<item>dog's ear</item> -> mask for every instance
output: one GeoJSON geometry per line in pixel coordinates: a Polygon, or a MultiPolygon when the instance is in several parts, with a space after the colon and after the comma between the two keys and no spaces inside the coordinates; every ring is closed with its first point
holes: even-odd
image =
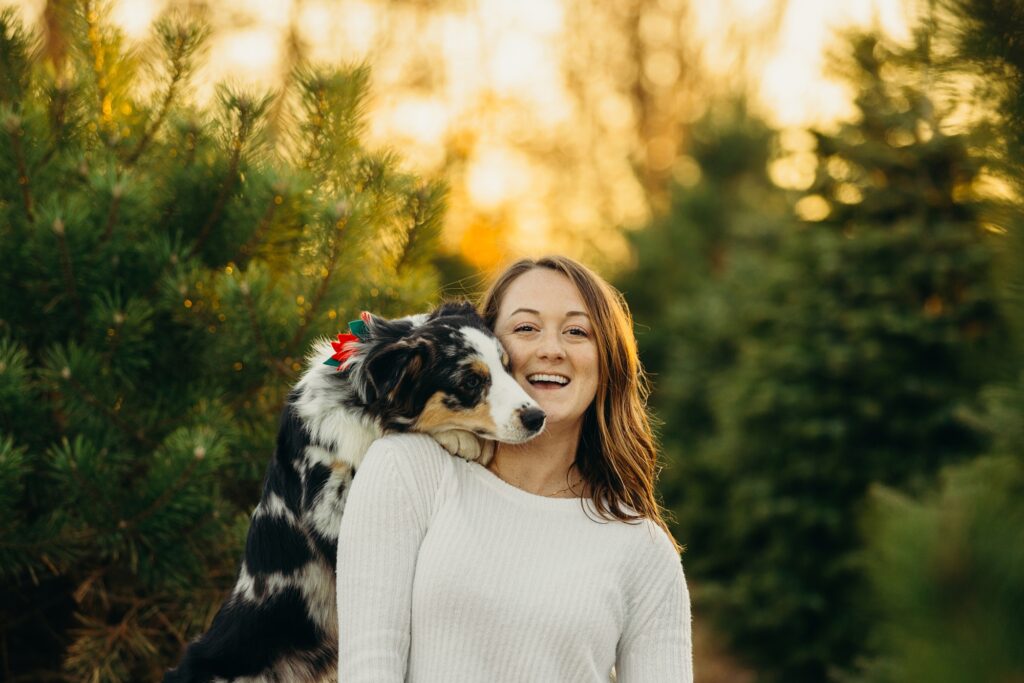
{"type": "Polygon", "coordinates": [[[373,350],[364,361],[366,396],[368,403],[381,399],[393,401],[402,385],[418,376],[426,367],[433,349],[427,341],[422,339],[401,339],[373,350]]]}
{"type": "Polygon", "coordinates": [[[365,326],[365,332],[368,339],[383,342],[400,340],[411,332],[413,328],[413,323],[407,319],[388,320],[365,311],[359,316],[365,326]]]}
{"type": "Polygon", "coordinates": [[[461,316],[478,317],[478,313],[475,307],[471,302],[465,301],[450,301],[441,303],[430,315],[430,319],[451,316],[461,316]]]}

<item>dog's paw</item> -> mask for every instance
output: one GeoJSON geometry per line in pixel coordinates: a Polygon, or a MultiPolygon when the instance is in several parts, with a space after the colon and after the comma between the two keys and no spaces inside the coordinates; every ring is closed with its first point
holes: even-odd
{"type": "Polygon", "coordinates": [[[493,455],[493,443],[482,439],[469,431],[461,430],[450,430],[434,433],[430,435],[444,448],[452,454],[471,461],[480,461],[485,464],[493,455]]]}

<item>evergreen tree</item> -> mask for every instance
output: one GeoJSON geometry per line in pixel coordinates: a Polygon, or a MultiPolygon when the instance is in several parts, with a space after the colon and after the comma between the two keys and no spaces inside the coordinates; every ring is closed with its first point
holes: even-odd
{"type": "Polygon", "coordinates": [[[179,656],[183,643],[203,630],[233,581],[248,520],[274,440],[277,414],[314,337],[332,335],[363,308],[388,316],[423,309],[439,290],[431,260],[442,209],[442,187],[398,172],[393,154],[366,150],[360,141],[369,74],[366,68],[300,68],[292,80],[294,110],[274,127],[287,135],[270,139],[267,114],[275,98],[222,87],[211,110],[197,109],[188,99],[189,79],[202,55],[207,30],[190,19],[160,19],[151,45],[133,47],[105,21],[104,6],[77,2],[45,41],[21,26],[10,9],[0,14],[0,389],[0,668],[8,680],[152,681],[179,656]]]}
{"type": "MultiPolygon", "coordinates": [[[[637,265],[615,283],[629,298],[645,369],[653,377],[651,403],[661,423],[659,433],[665,466],[658,484],[667,508],[675,514],[674,533],[687,546],[687,572],[697,577],[710,570],[716,558],[705,549],[715,546],[718,529],[698,513],[708,502],[722,496],[725,480],[699,457],[704,443],[718,429],[710,397],[714,384],[734,364],[741,341],[737,328],[754,301],[759,274],[775,253],[781,234],[793,224],[788,196],[770,182],[767,169],[775,143],[775,132],[749,112],[744,102],[738,100],[717,105],[689,131],[686,156],[676,172],[681,179],[673,188],[670,212],[644,230],[629,234],[637,265]]],[[[702,594],[698,586],[693,596],[699,604],[702,594]]]]}
{"type": "Polygon", "coordinates": [[[966,135],[950,132],[944,124],[947,111],[927,96],[928,72],[921,69],[922,55],[897,52],[869,35],[852,38],[847,75],[856,89],[857,118],[833,134],[817,133],[818,177],[798,205],[805,216],[817,212],[819,218],[785,234],[775,254],[745,288],[737,307],[735,363],[709,391],[716,434],[693,456],[709,474],[694,483],[715,482],[713,495],[683,486],[683,496],[700,502],[686,508],[686,524],[703,529],[703,556],[694,560],[707,604],[737,653],[757,667],[765,681],[822,681],[847,669],[864,650],[871,615],[857,523],[872,481],[916,491],[931,481],[941,466],[974,457],[985,449],[985,435],[967,418],[982,384],[995,373],[1003,333],[991,283],[991,249],[982,227],[981,208],[969,192],[980,168],[966,135]]]}
{"type": "Polygon", "coordinates": [[[993,436],[991,455],[945,471],[940,488],[918,500],[885,487],[877,489],[869,525],[871,573],[883,621],[875,639],[876,656],[866,665],[861,680],[880,683],[914,680],[954,683],[1024,678],[1024,614],[1019,607],[1024,603],[1024,385],[1024,205],[1021,181],[1024,174],[1024,55],[1020,41],[1024,10],[1020,3],[991,0],[962,0],[946,3],[942,37],[955,48],[943,67],[945,75],[961,82],[973,78],[979,85],[986,111],[997,116],[983,149],[989,170],[1015,191],[989,214],[998,235],[996,280],[1002,309],[1012,326],[1012,342],[1005,355],[1009,370],[983,391],[986,409],[978,418],[993,436]]]}
{"type": "Polygon", "coordinates": [[[732,361],[735,341],[727,327],[735,311],[724,290],[751,273],[746,270],[773,247],[783,224],[790,222],[787,198],[768,178],[767,167],[774,142],[774,132],[750,114],[742,100],[716,106],[690,130],[686,155],[677,172],[686,182],[673,185],[670,212],[644,230],[629,234],[637,265],[615,283],[629,296],[646,369],[657,378],[653,401],[667,422],[662,438],[688,450],[713,430],[706,392],[714,376],[732,361]]]}

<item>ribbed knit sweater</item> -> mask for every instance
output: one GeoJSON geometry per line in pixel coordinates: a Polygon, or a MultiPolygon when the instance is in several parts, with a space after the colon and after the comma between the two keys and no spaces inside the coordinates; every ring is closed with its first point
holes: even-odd
{"type": "Polygon", "coordinates": [[[480,465],[448,455],[433,439],[418,434],[383,437],[370,447],[349,490],[338,542],[339,681],[346,683],[607,682],[614,665],[619,683],[691,683],[693,678],[689,597],[679,557],[666,534],[650,520],[634,523],[601,520],[588,499],[541,497],[511,486],[480,465]]]}

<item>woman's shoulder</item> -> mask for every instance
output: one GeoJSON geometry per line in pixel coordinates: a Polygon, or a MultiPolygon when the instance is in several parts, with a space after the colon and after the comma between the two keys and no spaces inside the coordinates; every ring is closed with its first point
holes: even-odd
{"type": "Polygon", "coordinates": [[[629,546],[631,556],[635,559],[634,566],[643,567],[652,572],[664,574],[674,574],[681,571],[681,557],[668,533],[661,526],[651,519],[646,518],[629,523],[631,539],[629,546]]]}
{"type": "Polygon", "coordinates": [[[628,548],[628,553],[651,557],[660,557],[663,561],[668,560],[678,562],[680,556],[673,541],[667,532],[656,522],[649,518],[640,516],[629,504],[621,504],[618,509],[626,515],[633,518],[628,520],[618,519],[612,520],[605,514],[600,513],[600,509],[594,501],[589,500],[590,506],[602,520],[609,523],[616,534],[628,548]]]}
{"type": "Polygon", "coordinates": [[[371,445],[371,450],[384,450],[395,454],[399,457],[413,457],[417,456],[429,458],[438,458],[449,455],[438,443],[435,439],[426,434],[409,432],[403,433],[392,433],[386,434],[375,440],[371,445]]]}
{"type": "Polygon", "coordinates": [[[434,439],[427,435],[414,433],[398,433],[383,436],[372,443],[367,452],[359,469],[363,469],[381,461],[387,461],[397,474],[405,481],[406,485],[414,488],[435,487],[452,469],[454,457],[442,448],[434,439]]]}

